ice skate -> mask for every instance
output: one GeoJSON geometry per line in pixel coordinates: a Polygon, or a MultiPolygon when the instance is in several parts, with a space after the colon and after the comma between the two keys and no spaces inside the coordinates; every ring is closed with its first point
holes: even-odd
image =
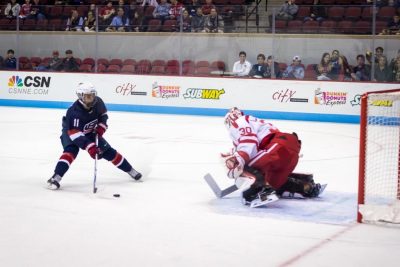
{"type": "Polygon", "coordinates": [[[58,182],[60,182],[62,178],[57,174],[54,174],[47,182],[48,189],[52,190],[56,190],[60,188],[60,183],[58,182]]]}
{"type": "Polygon", "coordinates": [[[264,187],[262,191],[257,194],[257,198],[251,201],[250,206],[252,208],[253,208],[266,205],[276,201],[279,200],[279,199],[275,192],[272,188],[268,187],[264,187]]]}
{"type": "Polygon", "coordinates": [[[133,168],[127,173],[133,178],[133,179],[137,181],[141,179],[142,175],[142,174],[138,172],[133,168]]]}

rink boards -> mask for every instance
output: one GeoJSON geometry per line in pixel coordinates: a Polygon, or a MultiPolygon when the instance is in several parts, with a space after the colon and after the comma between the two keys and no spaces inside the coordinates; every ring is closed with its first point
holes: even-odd
{"type": "Polygon", "coordinates": [[[244,78],[208,77],[190,77],[102,74],[71,73],[31,72],[18,72],[0,71],[0,106],[15,106],[49,108],[66,108],[76,99],[75,90],[79,82],[86,81],[92,82],[97,89],[99,95],[106,103],[109,110],[154,113],[219,116],[225,115],[227,109],[233,106],[237,106],[256,116],[274,119],[283,119],[359,123],[360,99],[363,92],[400,88],[400,84],[315,81],[274,80],[244,78]]]}

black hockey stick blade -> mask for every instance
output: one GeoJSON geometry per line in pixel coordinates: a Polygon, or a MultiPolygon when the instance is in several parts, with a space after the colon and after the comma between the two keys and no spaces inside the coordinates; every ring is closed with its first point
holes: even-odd
{"type": "Polygon", "coordinates": [[[94,187],[93,189],[93,193],[96,194],[97,192],[97,187],[94,187]]]}
{"type": "Polygon", "coordinates": [[[234,185],[230,186],[222,190],[221,189],[218,185],[215,180],[210,174],[206,174],[204,177],[205,180],[216,196],[217,198],[221,198],[239,189],[238,188],[236,185],[234,185]]]}

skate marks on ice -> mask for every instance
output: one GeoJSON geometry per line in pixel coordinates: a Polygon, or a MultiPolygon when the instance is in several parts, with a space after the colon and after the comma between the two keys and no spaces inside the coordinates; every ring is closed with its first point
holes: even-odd
{"type": "Polygon", "coordinates": [[[236,193],[221,199],[213,199],[210,203],[214,211],[221,214],[247,216],[283,220],[306,221],[306,222],[321,223],[341,225],[354,223],[356,214],[356,203],[357,195],[353,193],[335,192],[327,190],[321,197],[313,199],[281,199],[265,207],[251,208],[242,204],[240,197],[240,193],[236,193]]]}

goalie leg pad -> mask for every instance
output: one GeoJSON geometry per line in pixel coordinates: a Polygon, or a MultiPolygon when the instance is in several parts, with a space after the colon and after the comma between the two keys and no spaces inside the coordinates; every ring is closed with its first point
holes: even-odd
{"type": "Polygon", "coordinates": [[[306,182],[314,182],[313,178],[313,174],[303,173],[292,173],[288,176],[291,177],[292,177],[292,178],[306,182]]]}
{"type": "Polygon", "coordinates": [[[308,191],[311,184],[310,182],[308,186],[307,183],[301,180],[293,178],[294,177],[288,177],[288,179],[284,185],[282,186],[277,190],[276,191],[278,195],[280,195],[284,193],[284,192],[297,193],[304,195],[306,193],[306,189],[308,191]]]}
{"type": "Polygon", "coordinates": [[[315,184],[313,180],[311,181],[306,181],[299,179],[297,179],[292,177],[288,177],[288,179],[286,183],[276,191],[278,195],[281,195],[285,192],[294,193],[298,193],[304,196],[304,197],[311,198],[317,197],[320,193],[321,189],[321,185],[319,184],[315,184]]]}

